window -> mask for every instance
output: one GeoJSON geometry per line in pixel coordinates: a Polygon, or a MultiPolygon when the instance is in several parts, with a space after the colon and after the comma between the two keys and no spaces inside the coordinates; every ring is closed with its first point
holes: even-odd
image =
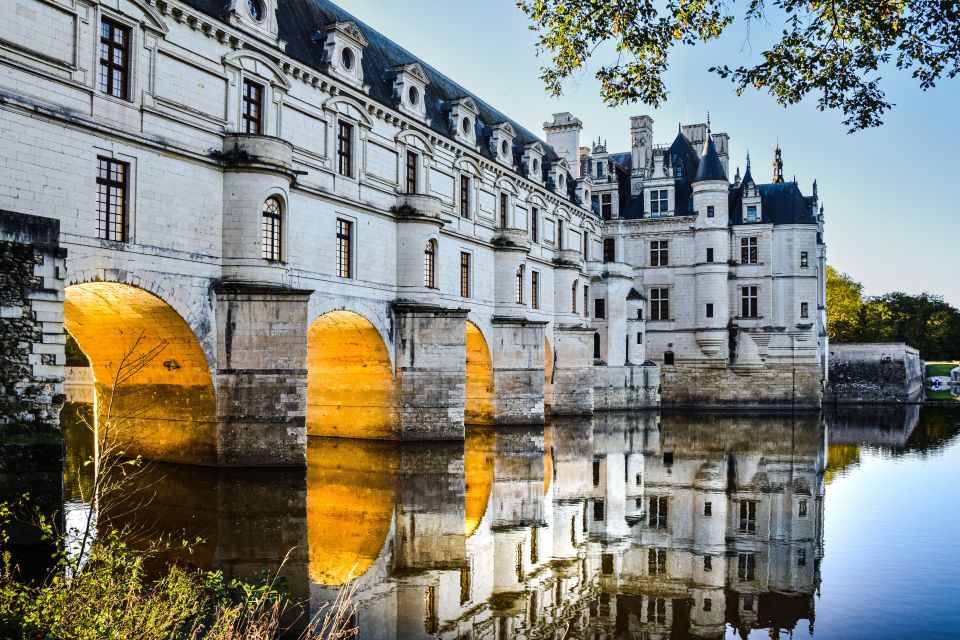
{"type": "Polygon", "coordinates": [[[800,318],[809,318],[809,303],[805,302],[801,302],[800,307],[800,318]]]}
{"type": "Polygon", "coordinates": [[[338,173],[343,176],[352,177],[352,147],[353,125],[342,121],[338,121],[337,146],[337,161],[338,173]]]}
{"type": "Polygon", "coordinates": [[[599,333],[594,332],[593,341],[593,357],[598,360],[601,359],[601,339],[599,333]]]}
{"type": "Polygon", "coordinates": [[[659,497],[650,496],[649,501],[648,526],[652,528],[661,529],[667,527],[668,509],[668,498],[663,496],[659,497]]]}
{"type": "Polygon", "coordinates": [[[98,238],[123,242],[127,241],[127,194],[128,164],[99,156],[97,177],[98,197],[97,207],[98,215],[98,238]]]}
{"type": "Polygon", "coordinates": [[[590,245],[590,237],[586,229],[584,229],[582,239],[582,255],[584,260],[590,260],[589,243],[590,245]]]}
{"type": "Polygon", "coordinates": [[[599,214],[600,210],[600,199],[598,195],[593,195],[591,201],[591,209],[595,212],[599,214]]]}
{"type": "Polygon", "coordinates": [[[349,278],[352,277],[352,222],[341,219],[337,219],[337,247],[336,251],[337,263],[337,277],[349,278]]]}
{"type": "Polygon", "coordinates": [[[806,268],[809,266],[808,251],[800,251],[800,268],[806,268]]]}
{"type": "Polygon", "coordinates": [[[563,250],[565,247],[565,235],[564,222],[562,219],[557,221],[557,237],[558,249],[563,250]]]}
{"type": "Polygon", "coordinates": [[[807,517],[807,500],[802,498],[799,502],[799,509],[798,513],[799,517],[807,517]]]}
{"type": "Polygon", "coordinates": [[[500,196],[499,223],[499,227],[502,229],[507,227],[507,217],[508,197],[506,193],[501,193],[500,196]]]}
{"type": "Polygon", "coordinates": [[[593,504],[593,520],[596,522],[600,522],[604,521],[605,515],[605,509],[604,511],[605,504],[602,499],[596,499],[593,504]]]}
{"type": "Polygon", "coordinates": [[[537,243],[539,240],[539,228],[538,224],[539,216],[539,211],[537,207],[531,207],[530,232],[530,238],[532,242],[537,243]]]}
{"type": "Polygon", "coordinates": [[[745,582],[749,582],[755,580],[756,555],[752,553],[740,553],[738,556],[738,580],[745,582]]]}
{"type": "Polygon", "coordinates": [[[797,566],[806,566],[806,549],[801,548],[797,550],[797,566]]]}
{"type": "Polygon", "coordinates": [[[262,133],[263,125],[262,118],[263,96],[264,90],[263,86],[248,79],[244,79],[243,88],[241,119],[241,132],[247,134],[258,134],[262,133]]]}
{"type": "Polygon", "coordinates": [[[706,262],[710,263],[714,262],[714,249],[712,248],[707,248],[706,251],[706,262]]]}
{"type": "Polygon", "coordinates": [[[592,465],[592,479],[594,487],[598,487],[600,483],[601,459],[594,459],[592,465]]]}
{"type": "Polygon", "coordinates": [[[603,163],[598,161],[596,165],[596,174],[598,178],[602,178],[604,175],[604,165],[603,163]]]}
{"type": "Polygon", "coordinates": [[[650,195],[650,205],[651,217],[662,217],[667,215],[668,211],[668,190],[664,189],[665,190],[651,190],[650,195]]]}
{"type": "Polygon", "coordinates": [[[660,548],[650,548],[648,551],[648,575],[660,575],[666,573],[666,549],[660,548]]]}
{"type": "Polygon", "coordinates": [[[758,237],[743,237],[741,240],[741,264],[758,264],[758,237]]]}
{"type": "Polygon", "coordinates": [[[539,542],[538,527],[531,527],[530,548],[530,560],[531,564],[537,564],[539,560],[539,542]]]}
{"type": "Polygon", "coordinates": [[[435,269],[437,242],[432,239],[427,241],[424,251],[424,286],[431,289],[436,288],[436,276],[435,269]]]}
{"type": "Polygon", "coordinates": [[[712,502],[710,501],[705,501],[704,504],[704,516],[707,517],[712,517],[712,502]]]}
{"type": "Polygon", "coordinates": [[[516,550],[516,564],[515,569],[518,581],[522,581],[524,572],[524,564],[523,543],[518,543],[516,550]]]}
{"type": "Polygon", "coordinates": [[[668,245],[668,241],[664,240],[655,240],[650,243],[650,267],[663,266],[668,266],[669,262],[668,245]]]}
{"type": "Polygon", "coordinates": [[[614,572],[614,555],[609,553],[605,553],[601,555],[601,572],[605,575],[612,575],[614,572]]]}
{"type": "Polygon", "coordinates": [[[426,588],[424,595],[424,629],[427,634],[434,634],[438,632],[439,628],[439,620],[437,604],[437,593],[438,589],[437,585],[431,585],[426,588]]]}
{"type": "Polygon", "coordinates": [[[755,318],[759,317],[758,310],[758,286],[747,286],[741,288],[741,317],[746,318],[755,318]]]}
{"type": "Polygon", "coordinates": [[[517,304],[524,304],[524,273],[525,269],[524,265],[520,265],[516,273],[516,285],[515,298],[517,304]]]}
{"type": "Polygon", "coordinates": [[[659,624],[666,624],[666,598],[656,598],[652,596],[648,596],[647,601],[647,621],[659,624]]]}
{"type": "Polygon", "coordinates": [[[707,555],[703,557],[703,569],[706,573],[712,571],[712,556],[707,555]]]}
{"type": "Polygon", "coordinates": [[[534,309],[540,309],[539,290],[539,271],[531,270],[531,307],[534,309]]]}
{"type": "Polygon", "coordinates": [[[605,193],[601,195],[600,208],[601,215],[604,220],[608,220],[612,218],[612,193],[605,193]]]}
{"type": "Polygon", "coordinates": [[[756,532],[756,513],[757,501],[743,500],[739,502],[739,517],[738,530],[741,532],[756,532]]]}
{"type": "Polygon", "coordinates": [[[99,91],[127,101],[129,93],[128,87],[129,75],[129,29],[111,20],[103,18],[101,22],[100,55],[99,66],[99,91]]]}
{"type": "Polygon", "coordinates": [[[747,222],[757,222],[757,209],[755,205],[747,206],[747,222]]]}
{"type": "Polygon", "coordinates": [[[670,318],[669,307],[669,289],[665,288],[653,288],[650,292],[650,296],[651,312],[650,316],[652,320],[666,320],[670,318]]]}
{"type": "Polygon", "coordinates": [[[465,175],[460,175],[460,214],[462,218],[470,218],[470,177],[465,175]]]}
{"type": "Polygon", "coordinates": [[[708,206],[707,207],[707,218],[711,218],[715,217],[715,207],[711,205],[710,205],[708,206]]]}
{"type": "Polygon", "coordinates": [[[467,603],[471,599],[472,575],[471,565],[469,565],[460,569],[460,604],[463,605],[467,603]]]}
{"type": "Polygon", "coordinates": [[[571,287],[571,313],[576,314],[577,312],[578,281],[575,280],[571,287]]]}
{"type": "Polygon", "coordinates": [[[672,349],[664,352],[663,360],[665,365],[669,366],[673,366],[675,363],[675,355],[672,349]]]}
{"type": "Polygon", "coordinates": [[[746,611],[752,611],[754,606],[754,594],[745,594],[743,597],[743,609],[746,611]]]}
{"type": "Polygon", "coordinates": [[[262,235],[261,252],[262,258],[272,261],[278,261],[282,259],[281,247],[282,239],[282,206],[277,197],[270,197],[264,203],[262,210],[262,235]]]}
{"type": "Polygon", "coordinates": [[[713,318],[714,316],[714,307],[713,303],[706,303],[705,308],[706,306],[705,313],[706,318],[713,318]]]}
{"type": "Polygon", "coordinates": [[[712,599],[709,598],[705,598],[703,602],[703,610],[704,612],[708,612],[712,611],[712,599]]]}
{"type": "Polygon", "coordinates": [[[408,151],[406,154],[406,193],[411,194],[417,193],[418,164],[419,158],[418,154],[413,152],[408,151]]]}
{"type": "Polygon", "coordinates": [[[594,317],[597,319],[605,319],[605,299],[601,298],[595,299],[595,310],[594,317]]]}
{"type": "Polygon", "coordinates": [[[642,332],[638,332],[636,335],[636,340],[637,344],[642,344],[643,340],[643,336],[642,332]]]}
{"type": "Polygon", "coordinates": [[[608,238],[603,240],[603,262],[615,262],[615,240],[612,238],[608,238]]]}
{"type": "Polygon", "coordinates": [[[461,252],[460,257],[460,295],[463,297],[470,297],[470,282],[471,260],[471,254],[467,252],[461,252]]]}
{"type": "Polygon", "coordinates": [[[663,464],[667,466],[672,465],[674,461],[674,451],[668,451],[663,453],[663,464]]]}
{"type": "Polygon", "coordinates": [[[583,311],[584,317],[589,318],[589,299],[590,295],[589,290],[589,285],[583,285],[583,311]]]}

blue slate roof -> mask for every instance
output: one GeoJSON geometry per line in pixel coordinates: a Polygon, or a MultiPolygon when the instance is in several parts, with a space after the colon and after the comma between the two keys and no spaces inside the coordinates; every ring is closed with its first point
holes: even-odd
{"type": "MultiPolygon", "coordinates": [[[[812,197],[803,195],[796,182],[758,184],[761,201],[761,223],[784,224],[817,224],[817,219],[812,207],[813,201],[812,197]]],[[[730,211],[729,224],[757,224],[743,222],[742,199],[742,193],[746,179],[739,186],[730,190],[730,211]]]]}
{"type": "Polygon", "coordinates": [[[725,180],[727,179],[723,166],[712,137],[708,130],[705,143],[705,151],[701,157],[694,182],[712,180],[725,180]]]}
{"type": "MultiPolygon", "coordinates": [[[[416,62],[422,66],[429,80],[424,96],[427,116],[430,120],[430,128],[442,135],[453,138],[445,108],[456,98],[471,97],[479,109],[477,136],[482,155],[492,159],[493,155],[489,149],[489,131],[483,127],[508,121],[516,132],[514,154],[520,156],[523,145],[539,141],[545,151],[543,180],[547,175],[547,164],[556,161],[558,157],[553,148],[528,130],[419,58],[334,4],[325,0],[278,0],[277,17],[279,38],[287,42],[286,54],[304,64],[322,72],[325,68],[322,45],[313,40],[316,33],[332,22],[353,21],[370,43],[363,50],[362,63],[364,84],[369,85],[369,97],[392,108],[393,82],[392,72],[396,66],[416,62]]],[[[182,0],[188,5],[212,17],[226,21],[228,3],[223,0],[182,0]]],[[[570,185],[569,196],[575,187],[570,185]]]]}

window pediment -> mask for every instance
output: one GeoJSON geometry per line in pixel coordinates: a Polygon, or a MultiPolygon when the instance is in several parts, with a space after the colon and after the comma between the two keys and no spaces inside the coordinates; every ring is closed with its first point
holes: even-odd
{"type": "Polygon", "coordinates": [[[272,84],[276,85],[285,90],[289,90],[291,85],[282,70],[274,63],[263,55],[250,51],[242,50],[229,53],[222,58],[225,65],[240,69],[247,73],[253,74],[267,80],[272,84]]]}

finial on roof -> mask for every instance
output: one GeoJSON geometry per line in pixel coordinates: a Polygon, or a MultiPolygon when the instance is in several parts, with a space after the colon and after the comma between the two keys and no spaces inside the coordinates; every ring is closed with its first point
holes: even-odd
{"type": "Polygon", "coordinates": [[[678,134],[681,133],[682,133],[682,124],[679,120],[678,122],[678,134]]]}
{"type": "Polygon", "coordinates": [[[775,157],[773,163],[773,177],[772,182],[776,184],[780,184],[784,182],[783,173],[783,165],[781,151],[778,141],[775,150],[775,157]]]}
{"type": "Polygon", "coordinates": [[[708,110],[707,113],[707,131],[709,132],[711,127],[710,116],[710,114],[708,110]]]}
{"type": "Polygon", "coordinates": [[[818,180],[814,179],[812,188],[814,200],[818,198],[818,186],[817,181],[818,180]]]}
{"type": "Polygon", "coordinates": [[[750,154],[748,149],[746,156],[746,172],[749,173],[750,171],[751,165],[750,154]]]}
{"type": "Polygon", "coordinates": [[[741,183],[741,178],[739,166],[737,166],[736,171],[734,178],[734,186],[739,185],[740,181],[741,183]]]}

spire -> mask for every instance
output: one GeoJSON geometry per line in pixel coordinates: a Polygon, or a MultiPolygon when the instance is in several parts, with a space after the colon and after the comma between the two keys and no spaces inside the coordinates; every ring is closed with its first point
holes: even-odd
{"type": "Polygon", "coordinates": [[[734,186],[738,186],[740,184],[741,180],[740,171],[739,166],[737,166],[736,171],[734,178],[734,186]]]}
{"type": "Polygon", "coordinates": [[[778,143],[775,149],[775,157],[773,163],[773,176],[772,183],[784,183],[783,174],[783,165],[781,151],[778,143]]]}
{"type": "Polygon", "coordinates": [[[694,182],[709,180],[727,180],[723,165],[716,148],[709,127],[707,130],[701,157],[694,182]]]}

